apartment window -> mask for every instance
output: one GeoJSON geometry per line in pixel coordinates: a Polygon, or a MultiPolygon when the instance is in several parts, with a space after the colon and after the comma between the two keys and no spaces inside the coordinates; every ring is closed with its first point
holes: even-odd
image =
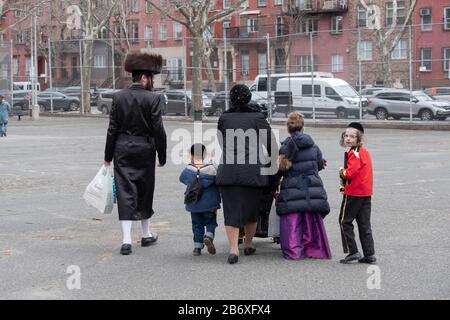
{"type": "Polygon", "coordinates": [[[250,64],[249,60],[249,56],[248,52],[243,51],[241,54],[241,68],[242,76],[247,77],[248,77],[249,73],[250,64]]]}
{"type": "Polygon", "coordinates": [[[450,61],[450,48],[444,48],[443,51],[443,70],[445,71],[449,71],[450,61]]]}
{"type": "Polygon", "coordinates": [[[424,31],[431,31],[432,29],[432,12],[431,8],[422,8],[421,10],[420,8],[421,24],[421,30],[424,31]]]}
{"type": "Polygon", "coordinates": [[[298,30],[296,30],[300,33],[308,34],[313,33],[313,35],[317,35],[318,28],[318,24],[319,20],[317,19],[301,19],[301,21],[299,21],[298,30]]]}
{"type": "Polygon", "coordinates": [[[18,7],[14,8],[14,15],[17,19],[18,18],[21,16],[21,10],[20,6],[16,6],[18,7]]]}
{"type": "Polygon", "coordinates": [[[407,59],[408,53],[408,47],[407,40],[400,40],[394,49],[391,54],[391,58],[394,60],[407,59]]]}
{"type": "Polygon", "coordinates": [[[266,5],[266,0],[258,0],[258,7],[265,7],[266,5]]]}
{"type": "Polygon", "coordinates": [[[133,41],[138,41],[139,37],[139,27],[138,23],[132,23],[130,28],[131,34],[130,39],[133,41]]]}
{"type": "Polygon", "coordinates": [[[258,30],[258,23],[256,18],[249,18],[247,21],[247,32],[257,32],[258,30]]]}
{"type": "Polygon", "coordinates": [[[283,0],[275,0],[274,3],[274,5],[282,5],[283,4],[283,0]]]}
{"type": "Polygon", "coordinates": [[[19,72],[19,59],[16,57],[14,57],[13,60],[13,74],[16,76],[18,76],[19,72]]]}
{"type": "Polygon", "coordinates": [[[448,7],[444,9],[444,30],[450,30],[450,7],[448,7]]]}
{"type": "Polygon", "coordinates": [[[284,33],[284,25],[283,18],[280,16],[279,15],[276,19],[275,32],[276,30],[276,36],[282,36],[284,33]]]}
{"type": "Polygon", "coordinates": [[[153,30],[151,26],[146,26],[145,33],[145,38],[147,45],[148,48],[151,48],[152,46],[153,34],[153,30]]]}
{"type": "Polygon", "coordinates": [[[15,35],[16,44],[24,44],[26,42],[27,38],[27,32],[22,31],[18,31],[15,35]]]}
{"type": "Polygon", "coordinates": [[[224,21],[223,24],[223,28],[227,38],[230,38],[231,33],[230,30],[231,22],[229,21],[224,21]]]}
{"type": "MultiPolygon", "coordinates": [[[[404,23],[406,18],[405,11],[405,2],[403,1],[397,1],[397,25],[400,25],[404,23]]],[[[386,26],[391,26],[393,23],[394,10],[392,2],[386,4],[386,26]]]]}
{"type": "Polygon", "coordinates": [[[131,11],[134,13],[138,13],[140,8],[139,9],[140,1],[141,0],[131,0],[131,11]]]}
{"type": "Polygon", "coordinates": [[[358,27],[367,27],[367,13],[364,7],[360,5],[358,7],[358,27]]]}
{"type": "Polygon", "coordinates": [[[230,0],[223,0],[223,6],[224,10],[225,8],[229,8],[230,6],[230,0]]]}
{"type": "Polygon", "coordinates": [[[169,73],[171,74],[171,78],[176,81],[180,81],[184,79],[183,74],[183,60],[178,58],[173,58],[171,61],[171,69],[169,73]]]}
{"type": "Polygon", "coordinates": [[[27,76],[31,75],[30,74],[31,66],[31,58],[26,58],[26,67],[25,71],[27,76]]]}
{"type": "Polygon", "coordinates": [[[174,28],[174,36],[175,40],[182,40],[183,35],[182,31],[183,31],[182,25],[179,23],[175,23],[174,28]]]}
{"type": "Polygon", "coordinates": [[[153,6],[149,3],[151,2],[146,2],[146,13],[149,14],[153,13],[153,6]]]}
{"type": "Polygon", "coordinates": [[[362,41],[358,43],[358,61],[368,61],[372,60],[372,42],[370,41],[362,41]]]}
{"type": "Polygon", "coordinates": [[[261,74],[266,74],[267,72],[267,56],[265,52],[259,52],[258,55],[258,73],[261,74]]]}
{"type": "Polygon", "coordinates": [[[432,69],[432,49],[430,48],[422,48],[420,49],[421,55],[421,67],[424,68],[424,71],[431,71],[432,69]]]}
{"type": "Polygon", "coordinates": [[[168,28],[166,25],[161,25],[160,30],[160,41],[165,41],[167,40],[168,28]]]}
{"type": "Polygon", "coordinates": [[[103,55],[95,55],[94,58],[94,67],[97,68],[102,68],[106,67],[106,57],[103,55]]]}
{"type": "Polygon", "coordinates": [[[339,34],[342,33],[343,27],[343,17],[341,16],[334,16],[332,17],[331,18],[331,33],[335,34],[339,34]]]}
{"type": "MultiPolygon", "coordinates": [[[[311,57],[310,55],[307,55],[303,56],[296,56],[295,60],[296,62],[296,71],[299,72],[311,72],[312,66],[311,57]]],[[[314,56],[314,71],[317,71],[317,58],[318,57],[314,56]]]]}
{"type": "Polygon", "coordinates": [[[115,25],[114,26],[114,32],[116,36],[116,37],[120,39],[121,37],[121,25],[117,24],[115,25]]]}
{"type": "Polygon", "coordinates": [[[343,55],[333,55],[332,58],[332,72],[342,72],[344,71],[343,60],[343,55]]]}

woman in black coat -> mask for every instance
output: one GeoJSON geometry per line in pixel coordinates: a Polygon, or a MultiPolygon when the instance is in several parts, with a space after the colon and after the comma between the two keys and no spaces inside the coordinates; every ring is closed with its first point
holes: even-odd
{"type": "Polygon", "coordinates": [[[125,60],[125,70],[132,73],[133,83],[130,87],[114,94],[105,149],[105,165],[109,165],[114,158],[114,169],[119,217],[121,223],[123,235],[123,242],[120,253],[126,255],[131,253],[131,231],[132,221],[141,221],[143,236],[141,240],[141,246],[148,246],[156,242],[157,237],[149,232],[149,220],[153,213],[153,196],[155,184],[155,175],[156,153],[157,152],[160,167],[165,164],[167,143],[161,115],[161,111],[164,103],[162,96],[152,92],[154,74],[160,73],[162,65],[162,59],[161,55],[130,53],[125,60]]]}
{"type": "Polygon", "coordinates": [[[239,228],[243,227],[245,231],[244,255],[252,255],[256,251],[252,241],[256,231],[261,198],[263,193],[263,189],[269,185],[268,177],[264,172],[265,163],[269,162],[272,138],[270,126],[262,113],[249,105],[251,98],[251,91],[244,85],[236,85],[230,90],[231,109],[223,113],[218,122],[218,131],[219,139],[222,149],[222,160],[218,168],[217,178],[216,182],[220,189],[223,205],[225,225],[230,247],[229,263],[233,264],[238,261],[239,251],[238,246],[239,228]],[[267,152],[265,160],[261,158],[263,144],[266,148],[267,152]]]}

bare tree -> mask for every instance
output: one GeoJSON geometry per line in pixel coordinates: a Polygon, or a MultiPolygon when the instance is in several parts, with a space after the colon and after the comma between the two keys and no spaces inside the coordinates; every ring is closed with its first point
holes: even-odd
{"type": "Polygon", "coordinates": [[[192,61],[192,101],[195,111],[201,113],[203,110],[203,105],[201,87],[202,80],[201,75],[202,56],[205,54],[205,47],[204,34],[206,30],[216,22],[220,21],[234,14],[245,0],[236,0],[229,7],[219,11],[211,12],[211,0],[166,0],[162,1],[152,0],[146,0],[150,5],[160,12],[163,17],[166,17],[185,26],[188,30],[191,36],[193,52],[192,61]]]}
{"type": "MultiPolygon", "coordinates": [[[[391,71],[391,55],[395,48],[406,32],[407,27],[410,23],[417,4],[417,0],[411,0],[407,15],[402,25],[398,26],[397,20],[398,14],[397,10],[398,6],[398,0],[392,0],[392,7],[393,13],[391,26],[387,29],[383,30],[380,23],[374,22],[373,26],[377,47],[380,53],[382,61],[382,66],[385,86],[392,86],[391,71]]],[[[365,0],[360,0],[361,5],[365,8],[366,12],[371,13],[372,9],[370,5],[367,4],[365,0]]],[[[378,17],[373,17],[376,19],[382,19],[379,15],[378,17]]],[[[408,49],[412,51],[412,48],[408,49]]]]}

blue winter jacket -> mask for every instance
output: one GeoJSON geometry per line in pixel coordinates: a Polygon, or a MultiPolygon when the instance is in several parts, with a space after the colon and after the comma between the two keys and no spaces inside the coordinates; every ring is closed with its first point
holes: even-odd
{"type": "Polygon", "coordinates": [[[8,118],[10,110],[10,106],[8,102],[4,100],[2,101],[4,102],[0,103],[0,123],[6,123],[8,122],[8,118]]]}
{"type": "Polygon", "coordinates": [[[309,212],[313,213],[320,212],[323,217],[329,213],[330,209],[323,183],[318,173],[320,170],[324,169],[324,162],[321,151],[310,136],[301,132],[295,132],[283,142],[279,152],[292,162],[292,166],[288,171],[284,173],[280,188],[280,194],[277,205],[277,214],[282,215],[292,213],[302,213],[309,212]]]}
{"type": "MultiPolygon", "coordinates": [[[[203,193],[200,199],[194,204],[185,206],[187,211],[192,212],[206,212],[213,211],[216,209],[220,209],[220,205],[221,199],[220,195],[219,190],[216,184],[216,174],[217,176],[216,168],[211,164],[207,164],[200,168],[200,180],[202,184],[203,189],[203,193]]],[[[190,164],[183,170],[180,176],[180,181],[187,186],[190,186],[196,178],[197,169],[194,165],[190,164]]]]}

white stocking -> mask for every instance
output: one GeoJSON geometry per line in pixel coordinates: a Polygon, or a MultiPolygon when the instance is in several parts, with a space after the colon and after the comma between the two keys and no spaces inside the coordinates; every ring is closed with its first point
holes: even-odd
{"type": "Polygon", "coordinates": [[[149,219],[143,219],[145,220],[141,220],[142,232],[143,238],[146,238],[151,237],[151,234],[149,230],[149,219]]]}
{"type": "Polygon", "coordinates": [[[123,244],[132,244],[131,233],[132,225],[132,221],[128,220],[121,220],[121,224],[123,236],[123,244]]]}

